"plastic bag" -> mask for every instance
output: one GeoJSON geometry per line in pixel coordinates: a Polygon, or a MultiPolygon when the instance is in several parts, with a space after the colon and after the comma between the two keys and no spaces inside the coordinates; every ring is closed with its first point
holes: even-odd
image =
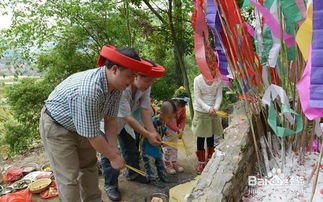
{"type": "Polygon", "coordinates": [[[44,191],[40,193],[40,198],[42,199],[46,199],[58,196],[58,190],[56,184],[55,180],[54,182],[53,180],[49,186],[49,188],[44,191]]]}
{"type": "Polygon", "coordinates": [[[25,189],[14,193],[10,193],[5,195],[1,197],[0,196],[0,201],[3,202],[32,202],[32,193],[28,190],[30,189],[25,189]]]}
{"type": "Polygon", "coordinates": [[[19,168],[15,168],[8,170],[4,175],[3,177],[5,181],[6,182],[8,183],[13,182],[19,179],[23,176],[23,169],[19,168]]]}

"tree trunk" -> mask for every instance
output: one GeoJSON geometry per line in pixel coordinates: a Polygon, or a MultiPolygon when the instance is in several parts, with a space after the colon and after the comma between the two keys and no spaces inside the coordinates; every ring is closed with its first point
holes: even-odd
{"type": "MultiPolygon", "coordinates": [[[[189,83],[185,66],[184,61],[184,57],[180,55],[184,55],[184,52],[181,53],[181,45],[178,41],[177,38],[177,34],[176,30],[174,26],[173,17],[173,2],[172,0],[168,0],[168,12],[167,10],[168,18],[168,22],[152,7],[148,0],[143,0],[143,1],[147,6],[156,16],[164,25],[168,26],[171,32],[171,36],[174,47],[175,56],[174,60],[178,62],[179,69],[180,69],[183,80],[184,86],[186,89],[190,99],[189,105],[191,117],[193,120],[194,113],[192,101],[191,91],[190,90],[189,83]]],[[[175,0],[179,2],[181,1],[179,0],[175,0]]],[[[180,4],[175,4],[178,5],[182,5],[180,4]]]]}
{"type": "MultiPolygon", "coordinates": [[[[177,40],[177,33],[175,28],[174,25],[172,11],[173,13],[172,4],[172,0],[169,0],[169,8],[168,12],[169,26],[171,33],[172,40],[174,45],[175,52],[177,61],[179,65],[180,71],[181,71],[184,83],[184,87],[186,88],[188,94],[191,101],[189,103],[189,107],[190,111],[191,119],[193,119],[194,113],[192,101],[191,91],[190,90],[189,83],[185,66],[184,61],[183,53],[181,50],[181,45],[180,40],[177,40]]],[[[179,5],[181,4],[177,4],[175,5],[179,5]]],[[[174,0],[177,1],[179,0],[174,0]]]]}

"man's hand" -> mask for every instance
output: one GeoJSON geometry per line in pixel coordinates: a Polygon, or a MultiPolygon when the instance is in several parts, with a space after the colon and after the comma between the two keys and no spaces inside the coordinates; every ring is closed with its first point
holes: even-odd
{"type": "Polygon", "coordinates": [[[161,144],[161,139],[160,135],[156,132],[149,132],[149,136],[147,136],[147,138],[150,143],[150,144],[154,145],[158,145],[161,144]]]}
{"type": "Polygon", "coordinates": [[[125,162],[123,158],[121,156],[120,152],[117,150],[116,145],[108,143],[104,137],[100,135],[98,135],[92,138],[88,138],[88,139],[90,143],[96,151],[100,152],[102,154],[107,158],[109,159],[112,167],[119,170],[125,167],[125,162]]]}
{"type": "Polygon", "coordinates": [[[114,157],[111,159],[109,159],[112,167],[113,168],[117,170],[121,170],[121,169],[125,168],[125,162],[121,155],[119,154],[121,153],[116,153],[114,157]]]}

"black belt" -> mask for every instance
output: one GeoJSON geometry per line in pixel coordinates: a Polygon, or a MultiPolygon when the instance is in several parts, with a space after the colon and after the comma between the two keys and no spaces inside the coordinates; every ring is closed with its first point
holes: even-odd
{"type": "Polygon", "coordinates": [[[47,108],[45,108],[45,112],[53,121],[55,123],[60,126],[66,128],[63,126],[55,120],[47,108]]]}

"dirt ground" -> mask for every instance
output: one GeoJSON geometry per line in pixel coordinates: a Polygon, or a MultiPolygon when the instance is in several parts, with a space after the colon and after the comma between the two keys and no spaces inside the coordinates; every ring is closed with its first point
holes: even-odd
{"type": "MultiPolygon", "coordinates": [[[[184,167],[184,173],[182,173],[170,176],[171,182],[166,185],[168,186],[162,189],[149,184],[142,184],[134,182],[128,181],[126,179],[122,174],[119,177],[119,189],[122,194],[122,201],[126,202],[131,201],[131,202],[136,201],[141,202],[146,200],[144,199],[154,193],[163,193],[168,195],[169,189],[179,184],[189,181],[194,178],[196,174],[194,169],[196,164],[196,158],[194,153],[195,149],[195,139],[190,129],[188,127],[185,131],[184,140],[188,149],[186,153],[182,148],[179,151],[178,163],[184,167]]],[[[16,156],[1,163],[0,166],[4,171],[11,166],[16,167],[22,166],[28,163],[36,163],[41,165],[48,162],[47,156],[42,145],[41,145],[23,154],[16,156]]],[[[104,181],[102,175],[99,178],[99,185],[102,192],[102,199],[107,202],[110,201],[107,196],[104,190],[104,181]]],[[[33,201],[38,202],[46,201],[51,202],[55,202],[60,201],[56,198],[45,200],[40,199],[39,196],[34,194],[33,197],[33,201]]]]}

